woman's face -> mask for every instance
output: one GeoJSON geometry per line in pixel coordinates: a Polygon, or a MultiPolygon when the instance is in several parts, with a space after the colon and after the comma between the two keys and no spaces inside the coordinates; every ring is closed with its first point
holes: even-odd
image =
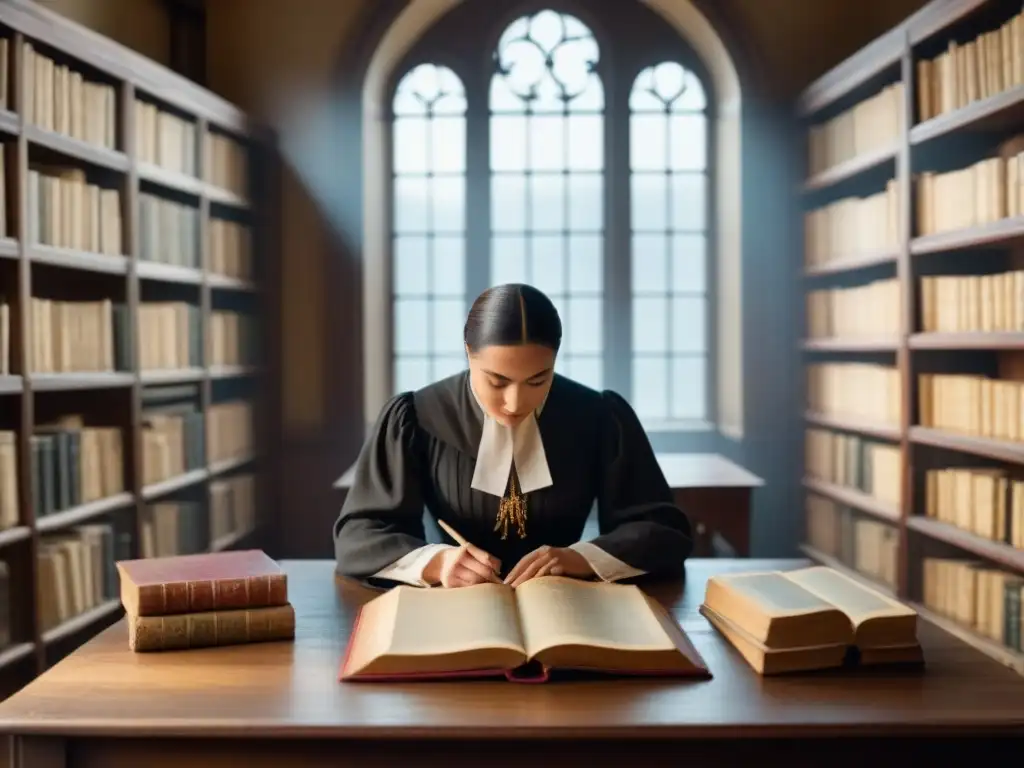
{"type": "Polygon", "coordinates": [[[486,413],[500,423],[510,427],[518,424],[541,405],[549,392],[552,383],[555,354],[553,350],[539,345],[528,344],[512,346],[487,346],[468,356],[472,387],[486,413]]]}

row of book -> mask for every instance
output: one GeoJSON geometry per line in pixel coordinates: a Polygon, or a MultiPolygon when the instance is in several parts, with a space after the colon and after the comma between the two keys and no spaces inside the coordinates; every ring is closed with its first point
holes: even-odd
{"type": "Polygon", "coordinates": [[[901,383],[898,369],[892,366],[858,362],[819,363],[806,366],[807,402],[809,410],[816,413],[852,418],[880,426],[900,427],[902,411],[901,383]]]}
{"type": "Polygon", "coordinates": [[[919,121],[924,121],[1024,84],[1024,15],[1018,13],[997,28],[978,34],[975,38],[960,42],[951,39],[946,50],[930,59],[921,59],[916,62],[917,84],[915,91],[919,121]]]}
{"type": "Polygon", "coordinates": [[[0,434],[0,529],[7,529],[19,525],[20,516],[18,507],[19,493],[17,433],[11,430],[2,430],[0,434]]]}
{"type": "Polygon", "coordinates": [[[119,529],[110,523],[93,523],[65,529],[58,533],[45,536],[41,541],[37,556],[36,598],[43,632],[50,630],[71,619],[116,598],[119,592],[119,581],[114,562],[131,557],[131,532],[119,529]]]}
{"type": "Polygon", "coordinates": [[[808,428],[805,434],[805,472],[808,477],[861,492],[899,509],[902,502],[902,464],[899,446],[856,435],[817,428],[808,428]]]}
{"type": "Polygon", "coordinates": [[[810,492],[805,498],[806,539],[809,545],[859,573],[892,589],[896,589],[897,579],[899,535],[895,527],[885,522],[863,516],[851,508],[810,492]]]}
{"type": "Polygon", "coordinates": [[[1024,330],[1024,269],[999,273],[979,275],[951,275],[921,277],[921,325],[924,332],[1015,332],[1024,330]]]}
{"type": "Polygon", "coordinates": [[[255,346],[257,342],[256,321],[254,317],[237,312],[215,310],[210,312],[209,325],[206,334],[206,358],[209,365],[249,365],[255,358],[255,346]]]}
{"type": "Polygon", "coordinates": [[[198,164],[196,135],[198,128],[195,122],[163,109],[151,102],[136,98],[133,105],[135,152],[138,160],[173,172],[196,176],[198,164]]]}
{"type": "Polygon", "coordinates": [[[1021,576],[993,567],[989,564],[967,559],[927,557],[922,562],[922,588],[923,602],[926,607],[967,629],[1016,651],[1024,650],[1022,643],[1022,621],[1021,600],[1024,581],[1021,576]]]}
{"type": "Polygon", "coordinates": [[[902,81],[886,86],[872,96],[845,110],[836,116],[822,123],[812,126],[809,131],[809,173],[814,174],[822,172],[838,164],[865,154],[893,147],[903,130],[903,112],[904,88],[902,81]]]}
{"type": "Polygon", "coordinates": [[[203,342],[202,311],[200,307],[186,302],[146,302],[138,306],[139,367],[142,371],[183,369],[203,366],[201,351],[203,342]]]}
{"type": "Polygon", "coordinates": [[[208,239],[207,268],[211,273],[246,280],[254,279],[252,240],[250,228],[244,224],[226,219],[211,218],[208,225],[208,239]]]}
{"type": "Polygon", "coordinates": [[[849,260],[862,256],[896,251],[900,246],[900,230],[899,183],[892,178],[887,183],[884,191],[863,197],[855,196],[847,197],[804,213],[804,250],[805,266],[810,268],[823,266],[835,262],[849,260]]]}
{"type": "Polygon", "coordinates": [[[925,493],[924,510],[927,517],[951,525],[989,540],[1000,542],[1024,551],[1024,480],[1014,477],[1004,469],[979,467],[948,467],[925,471],[925,493]]]}
{"type": "Polygon", "coordinates": [[[37,50],[31,41],[23,41],[23,65],[22,79],[25,95],[23,120],[45,130],[61,134],[106,149],[116,150],[117,125],[116,120],[117,90],[112,84],[91,79],[79,69],[59,62],[37,50]]]}
{"type": "Polygon", "coordinates": [[[31,438],[33,499],[35,519],[42,519],[49,515],[97,500],[111,497],[125,490],[125,456],[123,434],[120,427],[87,425],[82,415],[69,415],[50,425],[38,426],[31,438]]]}
{"type": "Polygon", "coordinates": [[[979,437],[1013,441],[1024,441],[1024,408],[1021,403],[1024,396],[1024,382],[1016,380],[1020,377],[1002,378],[968,374],[920,374],[918,378],[918,421],[923,426],[979,437]]]}
{"type": "Polygon", "coordinates": [[[209,463],[214,463],[248,458],[254,454],[255,448],[253,403],[242,400],[211,404],[208,414],[207,446],[209,463]]]}
{"type": "Polygon", "coordinates": [[[131,369],[130,332],[126,305],[106,299],[91,301],[61,301],[33,296],[30,309],[31,334],[28,358],[31,373],[106,372],[131,369]]]}
{"type": "Polygon", "coordinates": [[[28,196],[29,216],[29,241],[36,244],[115,256],[122,256],[125,250],[122,234],[121,194],[117,188],[105,188],[90,182],[82,169],[73,167],[46,167],[37,165],[29,170],[28,196]]]}
{"type": "Polygon", "coordinates": [[[139,193],[139,256],[140,260],[200,269],[201,259],[199,245],[200,219],[199,210],[194,206],[148,193],[139,193]]]}
{"type": "Polygon", "coordinates": [[[254,478],[248,474],[211,482],[209,505],[198,501],[172,499],[147,505],[143,508],[140,528],[140,557],[147,558],[195,554],[220,547],[220,542],[241,537],[255,530],[256,515],[255,510],[254,478]]]}
{"type": "Polygon", "coordinates": [[[996,156],[983,159],[966,167],[943,172],[924,172],[918,175],[916,180],[918,191],[915,201],[917,234],[923,236],[990,224],[1022,213],[1020,186],[1023,180],[1019,168],[1022,139],[1018,138],[1005,145],[1002,151],[1013,152],[1011,157],[996,156]]]}
{"type": "Polygon", "coordinates": [[[236,139],[223,133],[208,131],[204,137],[204,150],[207,161],[204,171],[204,179],[212,185],[224,189],[245,200],[249,195],[249,168],[248,151],[245,145],[236,139]]]}
{"type": "Polygon", "coordinates": [[[873,337],[897,337],[902,329],[902,301],[900,280],[892,278],[874,281],[850,288],[826,288],[808,291],[805,296],[807,332],[810,339],[873,337]]]}

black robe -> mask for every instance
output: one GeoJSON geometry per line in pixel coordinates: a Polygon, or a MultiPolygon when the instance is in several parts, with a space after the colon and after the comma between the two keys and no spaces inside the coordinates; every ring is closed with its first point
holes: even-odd
{"type": "MultiPolygon", "coordinates": [[[[679,576],[692,549],[691,522],[673,502],[672,494],[636,414],[625,400],[611,391],[600,393],[556,374],[538,422],[553,485],[525,494],[527,506],[526,538],[522,540],[512,525],[504,541],[495,529],[500,498],[471,488],[477,450],[483,427],[483,413],[470,388],[468,372],[463,372],[411,393],[398,394],[386,404],[357,461],[353,483],[334,528],[337,571],[343,575],[374,584],[373,575],[426,543],[423,522],[424,507],[468,540],[499,559],[504,577],[523,556],[540,546],[566,547],[578,542],[595,500],[598,505],[599,536],[592,542],[624,563],[653,575],[679,576]]],[[[455,543],[444,533],[445,543],[455,543]]]]}

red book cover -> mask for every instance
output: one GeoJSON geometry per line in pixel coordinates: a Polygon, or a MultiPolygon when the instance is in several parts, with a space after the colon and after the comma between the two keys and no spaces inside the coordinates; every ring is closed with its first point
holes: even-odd
{"type": "Polygon", "coordinates": [[[288,603],[286,574],[276,562],[260,550],[234,551],[120,561],[117,566],[121,581],[121,599],[126,611],[134,616],[156,616],[220,610],[280,606],[288,603]]]}

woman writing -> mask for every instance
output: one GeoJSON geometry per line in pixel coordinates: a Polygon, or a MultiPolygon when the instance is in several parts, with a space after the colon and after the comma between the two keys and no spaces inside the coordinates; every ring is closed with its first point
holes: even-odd
{"type": "Polygon", "coordinates": [[[516,586],[531,578],[547,575],[614,581],[644,574],[679,576],[692,547],[690,522],[676,505],[644,431],[631,407],[614,392],[599,393],[553,372],[561,340],[561,321],[550,299],[530,285],[510,284],[487,289],[473,304],[463,331],[469,370],[413,392],[397,395],[385,406],[358,459],[354,481],[333,531],[338,573],[367,582],[402,582],[422,586],[457,587],[498,580],[516,586]],[[426,544],[422,519],[424,507],[470,543],[426,544]],[[589,542],[579,541],[595,499],[601,535],[589,542]]]}

